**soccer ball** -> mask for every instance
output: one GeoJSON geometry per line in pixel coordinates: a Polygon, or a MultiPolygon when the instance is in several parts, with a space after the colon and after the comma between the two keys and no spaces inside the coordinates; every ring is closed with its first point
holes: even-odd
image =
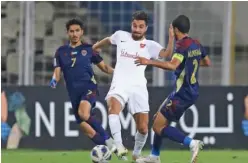
{"type": "Polygon", "coordinates": [[[94,147],[91,152],[91,158],[93,163],[108,163],[109,160],[111,160],[111,152],[107,146],[103,145],[98,145],[94,147]]]}

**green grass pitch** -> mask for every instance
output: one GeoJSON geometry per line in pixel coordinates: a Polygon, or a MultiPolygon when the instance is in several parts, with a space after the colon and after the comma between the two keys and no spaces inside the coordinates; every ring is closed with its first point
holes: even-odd
{"type": "MultiPolygon", "coordinates": [[[[91,163],[89,151],[49,151],[27,150],[2,150],[1,153],[2,158],[1,162],[4,163],[91,163]]],[[[248,151],[222,150],[202,150],[199,156],[198,163],[248,163],[248,151]]],[[[161,153],[161,163],[189,163],[190,157],[190,152],[185,150],[179,151],[181,150],[174,151],[170,150],[166,150],[161,153]]],[[[126,162],[116,160],[116,158],[114,154],[110,163],[124,163],[126,162]]],[[[144,153],[148,155],[148,151],[144,153]]],[[[132,158],[129,155],[129,160],[132,158]]]]}

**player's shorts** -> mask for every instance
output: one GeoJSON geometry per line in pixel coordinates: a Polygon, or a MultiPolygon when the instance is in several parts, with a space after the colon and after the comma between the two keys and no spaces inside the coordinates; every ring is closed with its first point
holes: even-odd
{"type": "Polygon", "coordinates": [[[90,86],[85,88],[75,90],[74,92],[70,92],[70,96],[71,102],[73,109],[74,115],[76,119],[76,122],[79,124],[84,121],[80,118],[80,117],[78,113],[79,106],[81,101],[88,101],[91,105],[92,108],[95,107],[97,95],[98,93],[97,86],[91,85],[90,86]]]}
{"type": "Polygon", "coordinates": [[[149,111],[149,104],[148,99],[149,99],[148,95],[148,91],[146,86],[139,86],[123,87],[122,85],[112,84],[108,93],[105,99],[106,100],[107,100],[111,97],[112,97],[116,98],[121,104],[123,110],[124,108],[126,103],[128,103],[128,111],[133,115],[137,113],[148,113],[149,111]]]}
{"type": "Polygon", "coordinates": [[[184,113],[189,107],[195,103],[196,99],[188,100],[182,99],[179,95],[171,93],[168,97],[167,97],[160,107],[159,110],[167,120],[172,121],[179,121],[179,120],[184,113]]]}

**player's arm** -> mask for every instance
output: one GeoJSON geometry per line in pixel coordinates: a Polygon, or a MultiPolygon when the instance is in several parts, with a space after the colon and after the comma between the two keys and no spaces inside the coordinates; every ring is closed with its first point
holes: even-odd
{"type": "Polygon", "coordinates": [[[61,68],[60,67],[57,67],[54,69],[53,78],[54,79],[57,81],[55,82],[59,82],[61,77],[61,68]]]}
{"type": "Polygon", "coordinates": [[[103,72],[104,72],[108,74],[113,74],[114,70],[112,67],[104,63],[106,62],[102,61],[100,63],[96,64],[99,69],[103,72]]]}
{"type": "Polygon", "coordinates": [[[206,52],[205,48],[201,45],[200,47],[202,55],[201,53],[201,55],[200,66],[207,67],[209,67],[211,65],[211,61],[209,57],[206,52]]]}
{"type": "Polygon", "coordinates": [[[8,105],[8,104],[5,92],[3,91],[2,90],[1,97],[1,122],[6,122],[7,121],[8,113],[8,107],[7,109],[8,105]]]}
{"type": "Polygon", "coordinates": [[[142,65],[149,65],[163,69],[167,70],[171,70],[172,71],[176,70],[177,67],[181,64],[181,60],[180,60],[177,58],[172,58],[172,60],[171,61],[167,61],[163,62],[164,61],[150,60],[143,57],[137,57],[135,61],[135,64],[139,66],[142,65]]]}
{"type": "Polygon", "coordinates": [[[105,46],[113,44],[113,45],[117,45],[117,43],[119,40],[119,31],[116,31],[115,33],[110,36],[105,38],[100,41],[97,42],[97,43],[92,46],[93,51],[98,52],[100,52],[100,49],[105,46]]]}
{"type": "Polygon", "coordinates": [[[105,46],[110,45],[111,45],[110,37],[107,37],[99,41],[92,46],[93,51],[98,52],[100,52],[100,49],[105,46]]]}
{"type": "Polygon", "coordinates": [[[209,67],[211,65],[211,61],[209,57],[210,56],[205,56],[204,58],[200,60],[200,66],[207,67],[209,67]]]}
{"type": "Polygon", "coordinates": [[[163,58],[171,57],[172,54],[174,49],[174,31],[172,25],[170,25],[169,32],[169,39],[166,50],[164,47],[159,53],[159,56],[163,58]]]}
{"type": "Polygon", "coordinates": [[[245,111],[245,115],[244,115],[247,121],[248,119],[248,95],[247,95],[244,100],[245,111]]]}
{"type": "Polygon", "coordinates": [[[103,60],[103,58],[97,53],[93,53],[92,57],[91,58],[91,62],[96,65],[97,65],[98,68],[102,71],[108,74],[112,74],[114,71],[114,69],[110,66],[106,64],[105,63],[103,60]]]}
{"type": "Polygon", "coordinates": [[[56,86],[59,81],[61,77],[61,69],[59,59],[59,55],[58,50],[57,50],[54,57],[54,64],[53,62],[54,66],[54,69],[53,76],[50,82],[50,86],[53,88],[56,88],[56,86]]]}

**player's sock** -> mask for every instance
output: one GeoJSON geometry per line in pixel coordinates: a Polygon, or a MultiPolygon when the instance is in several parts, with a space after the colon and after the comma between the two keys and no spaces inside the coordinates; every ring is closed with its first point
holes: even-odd
{"type": "Polygon", "coordinates": [[[95,144],[100,145],[105,145],[105,141],[103,137],[98,133],[96,133],[91,139],[95,144]]]}
{"type": "Polygon", "coordinates": [[[94,129],[94,130],[100,134],[100,136],[101,136],[105,139],[103,140],[108,140],[110,137],[108,133],[104,130],[101,124],[98,120],[91,116],[90,117],[86,122],[94,129]]]}
{"type": "Polygon", "coordinates": [[[117,147],[118,148],[123,146],[122,141],[121,129],[121,125],[119,117],[120,116],[115,114],[111,114],[107,117],[109,117],[109,125],[111,132],[112,135],[117,147]]]}
{"type": "Polygon", "coordinates": [[[186,145],[184,146],[189,146],[189,144],[190,144],[192,140],[191,138],[187,137],[180,131],[176,128],[171,126],[168,126],[164,128],[161,132],[161,136],[166,137],[168,137],[170,140],[175,141],[179,143],[186,145]]]}
{"type": "Polygon", "coordinates": [[[135,137],[135,144],[134,148],[133,155],[137,155],[136,156],[140,155],[141,151],[143,148],[146,142],[148,135],[147,133],[146,135],[140,134],[137,130],[135,137]]]}
{"type": "Polygon", "coordinates": [[[160,154],[160,148],[162,144],[162,141],[163,137],[158,135],[155,133],[154,138],[153,144],[152,147],[151,155],[154,156],[159,156],[160,154]]]}

